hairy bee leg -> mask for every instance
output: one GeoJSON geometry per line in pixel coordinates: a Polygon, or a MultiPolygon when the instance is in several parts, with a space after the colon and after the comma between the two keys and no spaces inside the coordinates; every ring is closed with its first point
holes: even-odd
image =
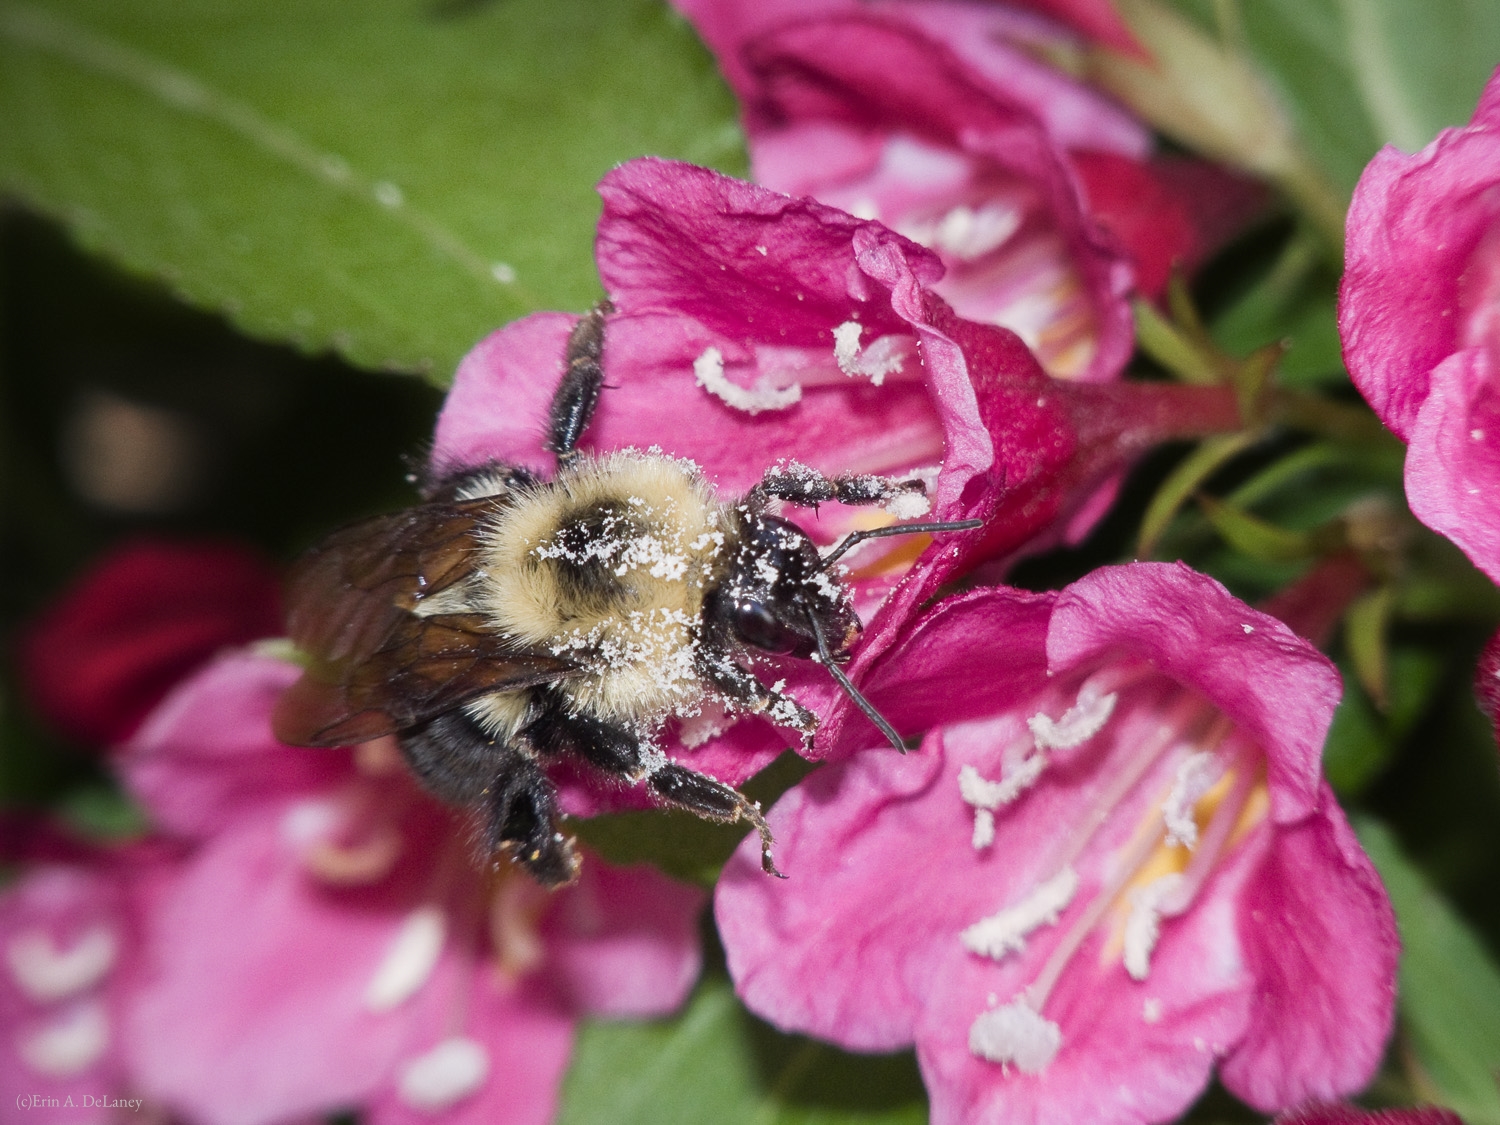
{"type": "Polygon", "coordinates": [[[648,774],[644,751],[639,738],[627,729],[584,714],[571,714],[557,697],[549,697],[539,715],[522,732],[521,737],[549,753],[564,751],[570,752],[602,771],[631,783],[639,782],[648,774]]]}
{"type": "Polygon", "coordinates": [[[666,803],[688,810],[703,818],[728,823],[744,820],[752,825],[759,834],[762,853],[762,868],[768,874],[781,878],[786,878],[775,866],[772,856],[773,837],[758,804],[750,801],[736,790],[707,776],[670,762],[649,774],[648,784],[652,791],[666,803]]]}
{"type": "Polygon", "coordinates": [[[604,380],[602,365],[606,314],[614,310],[607,300],[599,303],[576,324],[569,337],[565,352],[566,369],[550,403],[547,430],[547,448],[556,453],[559,465],[566,465],[576,457],[576,446],[596,410],[604,380]]]}
{"type": "Polygon", "coordinates": [[[770,468],[746,496],[752,509],[763,507],[770,499],[778,499],[804,507],[816,507],[822,503],[833,501],[851,505],[867,505],[885,502],[905,493],[925,494],[925,484],[920,480],[894,481],[884,477],[868,474],[848,474],[836,477],[828,477],[804,465],[778,465],[770,468]]]}
{"type": "Polygon", "coordinates": [[[488,789],[484,794],[487,836],[490,854],[503,851],[524,867],[544,886],[556,887],[571,883],[576,877],[579,864],[573,841],[557,830],[558,811],[555,788],[534,760],[515,748],[496,745],[502,761],[488,789]]]}
{"type": "Polygon", "coordinates": [[[471,804],[477,801],[494,780],[496,761],[500,753],[493,738],[486,734],[477,722],[461,710],[452,710],[398,735],[398,743],[407,762],[425,789],[443,801],[456,804],[471,804]]]}
{"type": "Polygon", "coordinates": [[[805,748],[810,751],[819,721],[817,715],[805,708],[794,699],[763,684],[752,674],[731,661],[710,659],[698,661],[698,671],[725,699],[752,713],[762,715],[777,725],[797,730],[801,734],[805,748]]]}
{"type": "Polygon", "coordinates": [[[438,468],[423,475],[419,489],[422,498],[429,502],[452,502],[488,496],[499,496],[537,483],[539,479],[536,474],[523,467],[496,461],[492,461],[476,466],[463,466],[455,468],[438,468]]]}

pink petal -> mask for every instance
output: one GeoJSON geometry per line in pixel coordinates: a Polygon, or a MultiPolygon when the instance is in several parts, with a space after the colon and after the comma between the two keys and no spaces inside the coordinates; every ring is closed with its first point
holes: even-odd
{"type": "Polygon", "coordinates": [[[145,805],[155,821],[168,831],[191,837],[212,836],[226,824],[265,806],[328,787],[350,773],[347,750],[310,751],[282,746],[269,732],[269,716],[278,695],[296,679],[300,671],[291,664],[245,652],[226,654],[180,685],[144,723],[123,751],[119,767],[133,795],[145,805]]]}
{"type": "Polygon", "coordinates": [[[550,979],[571,1012],[618,1018],[645,1018],[668,1014],[682,1005],[699,974],[701,963],[698,918],[706,897],[700,889],[669,879],[648,866],[620,868],[594,861],[585,862],[578,882],[561,894],[544,927],[550,979]]]}
{"type": "Polygon", "coordinates": [[[1197,689],[1258,742],[1267,755],[1273,813],[1279,823],[1289,823],[1309,814],[1321,805],[1321,748],[1341,692],[1341,680],[1330,662],[1282,623],[1239,602],[1216,581],[1181,564],[1136,563],[1129,566],[1096,570],[1060,595],[1048,641],[1048,655],[1055,669],[1096,663],[1112,652],[1129,652],[1179,682],[1197,689]]]}
{"type": "MultiPolygon", "coordinates": [[[[752,1009],[781,1028],[830,1038],[850,1049],[868,1051],[894,1050],[912,1042],[916,1015],[940,955],[933,942],[934,933],[967,925],[966,903],[937,892],[933,857],[910,842],[927,838],[926,810],[901,800],[938,780],[941,761],[926,751],[904,757],[875,752],[820,770],[780,799],[769,819],[777,840],[777,862],[788,877],[786,883],[767,877],[760,868],[758,843],[747,840],[724,869],[715,894],[715,913],[739,995],[752,1009]],[[879,816],[882,833],[864,831],[879,816]]],[[[955,812],[954,832],[967,833],[965,810],[955,812]]]]}
{"type": "MultiPolygon", "coordinates": [[[[395,1080],[373,1099],[366,1112],[371,1125],[483,1125],[548,1125],[556,1116],[561,1085],[571,1055],[575,1020],[539,988],[503,984],[483,972],[475,982],[472,1014],[461,1029],[432,1027],[427,1041],[414,1040],[410,1052],[394,1064],[395,1080]],[[468,1039],[478,1046],[486,1069],[477,1088],[440,1107],[419,1108],[420,1094],[437,1100],[445,1093],[443,1072],[432,1073],[430,1052],[452,1038],[468,1039]],[[425,1057],[430,1065],[427,1074],[412,1075],[411,1068],[421,1065],[425,1057]]],[[[449,1089],[464,1090],[465,1069],[448,1065],[449,1089]]]]}
{"type": "Polygon", "coordinates": [[[1243,1034],[1253,981],[1236,955],[1234,896],[1250,857],[1241,855],[1216,874],[1210,899],[1164,927],[1145,982],[1129,980],[1117,956],[1104,957],[1102,931],[1089,938],[1045,1004],[1044,1016],[1061,1027],[1062,1046],[1043,1072],[1032,1076],[977,1057],[969,1049],[969,1028],[993,995],[999,1004],[1009,1003],[1026,979],[1021,963],[994,964],[966,954],[951,958],[929,997],[918,1032],[919,1060],[933,1096],[933,1125],[951,1125],[999,1117],[1032,1125],[1138,1125],[1177,1118],[1206,1087],[1217,1058],[1243,1034]]]}
{"type": "Polygon", "coordinates": [[[1393,431],[1406,438],[1428,392],[1429,373],[1459,347],[1466,330],[1465,276],[1477,247],[1500,215],[1500,199],[1493,190],[1500,179],[1500,126],[1481,121],[1467,128],[1446,130],[1421,153],[1409,156],[1389,146],[1376,155],[1361,177],[1347,219],[1346,271],[1341,287],[1339,320],[1346,364],[1359,390],[1393,431]]]}
{"type": "Polygon", "coordinates": [[[1491,578],[1500,582],[1500,514],[1494,502],[1500,491],[1500,376],[1494,352],[1476,347],[1456,352],[1431,371],[1427,396],[1410,430],[1405,475],[1406,494],[1412,511],[1423,523],[1451,539],[1491,578]]]}
{"type": "Polygon", "coordinates": [[[397,936],[402,919],[423,900],[411,863],[376,894],[361,888],[357,908],[346,893],[318,884],[303,869],[291,844],[262,819],[226,829],[203,847],[174,895],[154,914],[150,938],[151,972],[133,1003],[126,1047],[142,1091],[209,1125],[257,1125],[359,1103],[376,1091],[396,1061],[413,1051],[424,1035],[436,1035],[464,977],[454,977],[453,955],[445,955],[425,987],[392,1011],[371,1011],[365,996],[397,936]]]}
{"type": "Polygon", "coordinates": [[[1399,942],[1392,909],[1375,869],[1358,844],[1325,781],[1320,809],[1304,822],[1279,830],[1262,866],[1248,882],[1240,908],[1240,938],[1248,967],[1256,981],[1249,1025],[1243,1039],[1225,1059],[1220,1073],[1228,1090],[1265,1112],[1311,1100],[1328,1100],[1363,1089],[1378,1067],[1392,1027],[1399,942]]]}

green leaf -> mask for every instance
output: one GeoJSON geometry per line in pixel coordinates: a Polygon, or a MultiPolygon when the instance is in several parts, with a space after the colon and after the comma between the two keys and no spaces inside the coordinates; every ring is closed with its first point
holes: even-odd
{"type": "Polygon", "coordinates": [[[1360,839],[1383,877],[1396,912],[1404,948],[1399,979],[1403,1030],[1422,1072],[1418,1083],[1429,1086],[1432,1097],[1460,1113],[1470,1125],[1500,1125],[1500,969],[1466,923],[1403,854],[1388,828],[1367,819],[1358,826],[1360,839]]]}
{"type": "Polygon", "coordinates": [[[274,0],[253,4],[206,0],[52,0],[32,5],[0,2],[0,189],[63,221],[83,244],[168,284],[189,302],[224,312],[249,333],[338,351],[362,366],[426,372],[441,382],[478,337],[535,308],[583,309],[598,296],[591,244],[599,205],[592,186],[614,163],[654,152],[742,172],[745,165],[733,102],[691,29],[660,0],[492,0],[458,5],[437,0],[274,0]]]}
{"type": "Polygon", "coordinates": [[[1466,123],[1500,55],[1500,7],[1489,0],[1254,0],[1231,4],[1206,0],[1178,0],[1182,6],[1196,12],[1205,26],[1219,27],[1212,11],[1232,10],[1237,18],[1223,32],[1244,44],[1282,96],[1307,148],[1343,188],[1350,191],[1365,165],[1383,143],[1391,143],[1412,152],[1430,142],[1441,128],[1466,123]]]}
{"type": "Polygon", "coordinates": [[[925,1097],[912,1055],[854,1056],[813,1040],[779,1034],[744,1011],[722,977],[702,983],[684,1012],[672,1020],[653,1023],[588,1023],[582,1028],[564,1087],[558,1125],[693,1125],[711,1121],[719,1125],[919,1125],[926,1120],[925,1097]]]}

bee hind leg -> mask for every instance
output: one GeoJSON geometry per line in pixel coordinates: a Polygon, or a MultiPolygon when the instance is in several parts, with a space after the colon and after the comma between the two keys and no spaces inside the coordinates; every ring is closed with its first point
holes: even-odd
{"type": "Polygon", "coordinates": [[[579,864],[573,840],[557,830],[558,811],[555,788],[534,760],[514,748],[504,747],[502,765],[484,796],[484,816],[490,853],[505,852],[545,886],[556,887],[570,883],[576,878],[579,864]]]}

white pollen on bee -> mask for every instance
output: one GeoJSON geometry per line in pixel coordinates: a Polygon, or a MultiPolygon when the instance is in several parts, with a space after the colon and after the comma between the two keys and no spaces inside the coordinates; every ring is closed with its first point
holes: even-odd
{"type": "Polygon", "coordinates": [[[432,904],[414,909],[402,922],[384,957],[366,989],[363,1002],[370,1011],[379,1012],[394,1009],[416,994],[428,980],[436,967],[446,938],[447,920],[442,910],[432,904]]]}
{"type": "Polygon", "coordinates": [[[969,1050],[977,1057],[1001,1064],[1012,1064],[1024,1074],[1037,1074],[1045,1070],[1060,1049],[1062,1040],[1060,1027],[1037,1013],[1019,998],[1007,1005],[982,1012],[972,1023],[969,1035],[969,1050]]]}
{"type": "Polygon", "coordinates": [[[1070,867],[1065,867],[1050,879],[1038,886],[1021,902],[1001,910],[961,931],[959,940],[970,952],[999,961],[1013,953],[1023,952],[1029,935],[1041,926],[1054,924],[1077,892],[1079,884],[1078,874],[1070,867]]]}
{"type": "Polygon", "coordinates": [[[1173,784],[1163,805],[1162,813],[1167,831],[1166,841],[1169,846],[1180,845],[1191,850],[1197,845],[1198,828],[1194,813],[1196,805],[1223,773],[1217,758],[1213,753],[1199,751],[1188,756],[1178,765],[1173,784]]]}
{"type": "Polygon", "coordinates": [[[904,490],[894,493],[891,498],[882,505],[884,510],[899,520],[915,519],[927,515],[931,510],[931,505],[927,496],[922,492],[914,490],[904,490]]]}
{"type": "Polygon", "coordinates": [[[433,1114],[448,1108],[477,1092],[484,1084],[490,1072],[490,1059],[485,1047],[474,1039],[463,1037],[452,1037],[443,1041],[405,1065],[398,1079],[399,1099],[413,1108],[433,1114]]]}
{"type": "Polygon", "coordinates": [[[835,362],[847,376],[868,378],[874,386],[881,386],[888,375],[902,371],[905,360],[914,352],[916,344],[915,337],[894,334],[881,337],[862,350],[859,342],[864,328],[858,321],[849,320],[833,328],[835,362]]]}
{"type": "Polygon", "coordinates": [[[69,1006],[60,1015],[38,1029],[22,1035],[16,1044],[23,1062],[34,1072],[51,1077],[64,1078],[80,1075],[102,1058],[110,1042],[110,1026],[104,1002],[92,999],[69,1006]]]}
{"type": "Polygon", "coordinates": [[[693,363],[696,384],[732,408],[754,415],[762,412],[788,409],[800,401],[802,396],[802,386],[796,383],[782,387],[771,386],[764,378],[751,388],[745,388],[729,380],[725,374],[722,351],[715,347],[708,347],[693,363]]]}
{"type": "Polygon", "coordinates": [[[53,942],[51,935],[43,929],[29,929],[16,934],[7,944],[5,951],[7,964],[13,979],[27,998],[40,1003],[49,1003],[86,991],[101,981],[116,962],[120,948],[113,928],[98,924],[86,931],[69,946],[61,948],[53,942]]]}
{"type": "Polygon", "coordinates": [[[1103,728],[1112,713],[1117,701],[1117,694],[1112,692],[1100,694],[1090,681],[1081,689],[1075,703],[1056,721],[1042,712],[1028,718],[1028,725],[1038,748],[1069,750],[1076,748],[1089,740],[1103,728]]]}
{"type": "Polygon", "coordinates": [[[1124,965],[1128,974],[1137,981],[1145,980],[1149,973],[1151,955],[1159,938],[1164,903],[1181,885],[1183,876],[1173,873],[1158,878],[1131,893],[1131,910],[1124,927],[1124,965]]]}

